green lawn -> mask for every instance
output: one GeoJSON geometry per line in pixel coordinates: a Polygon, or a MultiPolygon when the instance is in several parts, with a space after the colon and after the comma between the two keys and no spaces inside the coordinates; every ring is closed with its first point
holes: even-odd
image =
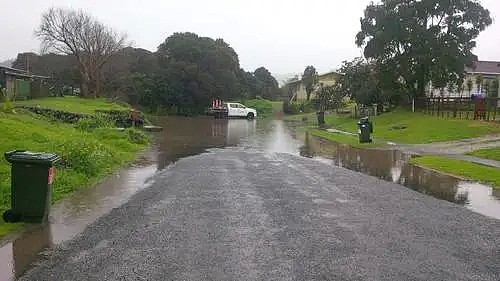
{"type": "Polygon", "coordinates": [[[467,154],[483,158],[490,159],[498,161],[500,161],[500,147],[494,147],[496,148],[485,149],[474,151],[467,154]]]}
{"type": "Polygon", "coordinates": [[[276,113],[282,113],[283,111],[283,102],[281,101],[274,101],[270,102],[272,103],[273,112],[276,113]]]}
{"type": "Polygon", "coordinates": [[[300,121],[305,118],[310,121],[312,121],[316,122],[318,121],[313,121],[317,119],[316,114],[317,113],[300,113],[302,114],[286,115],[284,118],[284,120],[295,121],[300,121]]]}
{"type": "Polygon", "coordinates": [[[58,97],[20,101],[15,102],[15,106],[16,105],[39,106],[45,108],[65,111],[69,112],[87,114],[91,114],[95,113],[95,110],[126,110],[130,107],[128,105],[121,103],[108,102],[106,99],[99,98],[97,99],[84,99],[77,97],[69,96],[67,97],[58,97]]]}
{"type": "Polygon", "coordinates": [[[322,130],[312,127],[305,128],[313,135],[329,140],[339,143],[346,144],[353,146],[353,147],[372,148],[378,147],[383,145],[383,143],[376,142],[370,143],[365,143],[363,144],[359,143],[359,138],[356,136],[340,133],[335,133],[322,130]]]}
{"type": "MultiPolygon", "coordinates": [[[[58,167],[53,188],[53,202],[76,190],[93,184],[126,163],[135,159],[138,153],[147,146],[147,139],[143,133],[131,130],[120,131],[110,128],[101,128],[90,131],[84,131],[77,129],[71,125],[49,121],[45,118],[28,113],[19,112],[15,114],[0,113],[0,153],[18,149],[46,152],[54,152],[60,155],[66,164],[64,167],[58,167]]],[[[0,154],[0,214],[10,207],[10,164],[0,154]]],[[[7,225],[0,221],[0,238],[19,225],[7,225]]]]}
{"type": "MultiPolygon", "coordinates": [[[[398,143],[427,143],[447,141],[477,137],[484,135],[496,133],[500,133],[500,125],[478,121],[460,120],[447,120],[418,113],[414,113],[402,110],[396,110],[373,118],[374,128],[374,138],[381,139],[398,143]],[[403,129],[397,129],[393,126],[400,127],[407,127],[403,129]]],[[[355,133],[357,132],[357,120],[351,118],[347,116],[331,115],[325,117],[328,126],[342,130],[355,133]]]]}
{"type": "Polygon", "coordinates": [[[472,180],[478,181],[493,185],[495,189],[500,189],[500,169],[496,168],[473,163],[466,161],[437,156],[424,156],[412,159],[411,163],[434,169],[443,172],[455,175],[472,180]]]}
{"type": "Polygon", "coordinates": [[[279,102],[274,102],[269,100],[257,98],[258,99],[253,99],[242,101],[241,103],[248,107],[253,108],[257,110],[257,117],[260,118],[265,118],[273,116],[273,113],[275,113],[278,107],[279,102]]]}

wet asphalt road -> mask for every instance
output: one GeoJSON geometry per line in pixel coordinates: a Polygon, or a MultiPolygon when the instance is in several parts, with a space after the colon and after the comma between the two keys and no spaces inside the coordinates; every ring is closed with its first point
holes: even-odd
{"type": "Polygon", "coordinates": [[[287,154],[267,154],[239,148],[230,148],[183,159],[163,171],[152,186],[138,193],[128,202],[97,221],[74,239],[59,246],[20,280],[307,280],[500,280],[500,221],[479,215],[457,205],[432,198],[403,187],[344,169],[323,164],[314,160],[287,154]]]}

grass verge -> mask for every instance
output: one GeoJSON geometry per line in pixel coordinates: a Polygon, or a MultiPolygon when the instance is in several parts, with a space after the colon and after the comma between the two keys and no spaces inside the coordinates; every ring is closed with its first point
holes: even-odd
{"type": "MultiPolygon", "coordinates": [[[[63,158],[57,168],[57,172],[53,187],[53,202],[78,189],[88,187],[125,164],[134,160],[139,152],[146,148],[149,139],[143,132],[132,130],[118,131],[112,128],[104,128],[78,129],[74,126],[58,122],[54,122],[42,117],[30,113],[20,112],[16,114],[0,113],[0,153],[17,149],[56,153],[63,158]]],[[[10,207],[10,164],[0,154],[0,214],[10,207]]],[[[6,224],[1,221],[0,226],[0,238],[14,229],[20,229],[19,224],[6,224]]]]}
{"type": "MultiPolygon", "coordinates": [[[[398,143],[427,143],[448,141],[476,137],[500,132],[500,126],[496,124],[477,121],[463,120],[451,120],[438,118],[426,115],[422,113],[415,113],[399,109],[392,112],[386,113],[373,118],[374,128],[374,138],[381,139],[398,143]]],[[[325,117],[327,125],[343,131],[357,133],[357,120],[353,119],[348,116],[330,115],[325,117]]]]}
{"type": "Polygon", "coordinates": [[[266,118],[272,116],[274,112],[275,113],[279,106],[278,107],[279,102],[275,102],[264,99],[250,99],[252,100],[247,100],[240,102],[243,104],[248,107],[253,108],[257,110],[257,117],[262,118],[266,118]]]}
{"type": "Polygon", "coordinates": [[[467,154],[471,155],[492,160],[500,161],[500,147],[496,147],[494,148],[477,150],[467,154]]]}
{"type": "Polygon", "coordinates": [[[83,99],[78,97],[68,96],[66,97],[55,97],[22,101],[15,102],[15,105],[30,106],[39,106],[43,108],[58,110],[75,113],[88,114],[94,114],[96,110],[126,110],[130,108],[128,105],[121,103],[109,102],[105,99],[101,98],[93,99],[83,99]]]}
{"type": "Polygon", "coordinates": [[[434,169],[438,171],[443,172],[465,178],[490,184],[496,189],[500,189],[500,169],[460,160],[439,156],[423,156],[412,159],[411,163],[434,169]]]}
{"type": "Polygon", "coordinates": [[[370,143],[359,143],[359,139],[358,136],[349,135],[347,134],[330,132],[312,127],[305,127],[312,135],[336,142],[338,143],[347,144],[354,147],[367,148],[374,148],[379,147],[383,145],[383,143],[376,142],[370,143]]]}

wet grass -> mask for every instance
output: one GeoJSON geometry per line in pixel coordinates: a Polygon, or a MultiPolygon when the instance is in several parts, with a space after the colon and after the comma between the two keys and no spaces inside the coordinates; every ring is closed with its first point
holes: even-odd
{"type": "Polygon", "coordinates": [[[330,132],[316,128],[312,127],[305,127],[312,135],[336,142],[338,143],[347,144],[354,147],[365,148],[374,148],[379,147],[385,144],[375,141],[372,143],[359,143],[359,139],[358,136],[349,135],[347,134],[330,132]]]}
{"type": "MultiPolygon", "coordinates": [[[[381,139],[398,143],[406,143],[410,144],[427,143],[449,141],[477,137],[500,132],[500,127],[498,124],[466,120],[453,120],[443,119],[422,114],[423,113],[414,113],[399,109],[373,118],[374,128],[374,138],[381,139]]],[[[325,117],[327,125],[331,127],[353,133],[357,133],[357,120],[353,119],[348,116],[334,115],[330,115],[325,117]]]]}
{"type": "Polygon", "coordinates": [[[467,154],[479,157],[493,160],[500,161],[500,147],[495,147],[497,148],[483,149],[474,151],[467,154]]]}
{"type": "Polygon", "coordinates": [[[278,107],[278,104],[279,103],[264,99],[249,99],[251,100],[247,100],[240,102],[243,104],[248,107],[253,108],[257,110],[257,117],[260,118],[267,118],[273,116],[273,113],[275,113],[278,107]]]}
{"type": "Polygon", "coordinates": [[[438,171],[454,175],[468,179],[481,182],[492,185],[496,189],[500,189],[500,169],[460,160],[439,156],[423,156],[421,157],[415,158],[410,161],[411,163],[437,170],[438,171]]]}
{"type": "Polygon", "coordinates": [[[270,102],[272,103],[273,112],[276,113],[282,113],[283,111],[283,102],[281,101],[274,101],[270,102]]]}
{"type": "Polygon", "coordinates": [[[94,99],[85,99],[77,97],[70,96],[66,97],[57,97],[19,101],[15,102],[15,105],[34,106],[39,106],[45,108],[65,111],[69,112],[87,114],[91,114],[95,113],[95,110],[126,110],[130,108],[128,105],[122,103],[110,102],[105,99],[100,98],[94,99]]]}
{"type": "MultiPolygon", "coordinates": [[[[100,128],[89,131],[80,130],[71,125],[52,121],[36,115],[20,111],[16,114],[0,113],[0,153],[17,149],[56,153],[64,159],[64,166],[58,166],[53,188],[53,203],[75,190],[88,187],[125,164],[134,160],[139,152],[143,150],[147,145],[142,132],[120,131],[110,128],[100,128]]],[[[10,164],[0,154],[0,214],[10,207],[10,164]]],[[[11,224],[5,224],[1,221],[0,226],[0,238],[17,227],[11,224]]]]}
{"type": "Polygon", "coordinates": [[[5,224],[2,221],[0,224],[0,239],[4,238],[13,233],[15,233],[21,230],[25,226],[24,223],[5,224]]]}

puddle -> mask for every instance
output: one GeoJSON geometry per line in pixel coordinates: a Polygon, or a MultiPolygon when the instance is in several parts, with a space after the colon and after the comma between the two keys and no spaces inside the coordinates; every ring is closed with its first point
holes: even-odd
{"type": "Polygon", "coordinates": [[[300,155],[316,159],[320,161],[364,173],[388,181],[400,184],[427,195],[458,204],[463,205],[473,211],[495,218],[500,219],[500,192],[494,192],[493,187],[477,183],[464,181],[458,178],[413,165],[408,163],[412,156],[396,150],[385,150],[356,148],[336,143],[312,136],[305,132],[296,136],[304,142],[300,155]]]}
{"type": "Polygon", "coordinates": [[[0,281],[7,280],[11,281],[22,275],[45,250],[70,239],[79,233],[88,225],[111,210],[126,202],[137,192],[152,183],[154,174],[181,158],[199,154],[213,148],[221,148],[233,146],[246,150],[287,153],[309,157],[328,165],[336,165],[364,173],[389,181],[401,184],[418,191],[438,198],[459,204],[479,213],[500,219],[500,192],[494,193],[490,187],[475,183],[465,182],[450,176],[444,175],[408,164],[409,156],[397,151],[372,150],[360,149],[333,143],[293,129],[280,120],[217,120],[210,118],[170,118],[157,118],[152,121],[165,129],[161,132],[153,133],[155,139],[152,151],[140,158],[135,165],[123,169],[94,187],[77,192],[52,207],[49,224],[42,226],[33,226],[12,242],[2,246],[0,250],[0,281]]]}
{"type": "Polygon", "coordinates": [[[55,204],[51,209],[49,224],[29,226],[27,230],[10,243],[3,245],[0,249],[0,281],[17,280],[43,252],[53,246],[70,239],[82,231],[85,227],[113,209],[128,201],[130,197],[143,188],[147,187],[157,169],[156,161],[152,158],[156,153],[150,152],[141,157],[138,162],[130,167],[123,169],[91,188],[81,190],[55,204]]]}

